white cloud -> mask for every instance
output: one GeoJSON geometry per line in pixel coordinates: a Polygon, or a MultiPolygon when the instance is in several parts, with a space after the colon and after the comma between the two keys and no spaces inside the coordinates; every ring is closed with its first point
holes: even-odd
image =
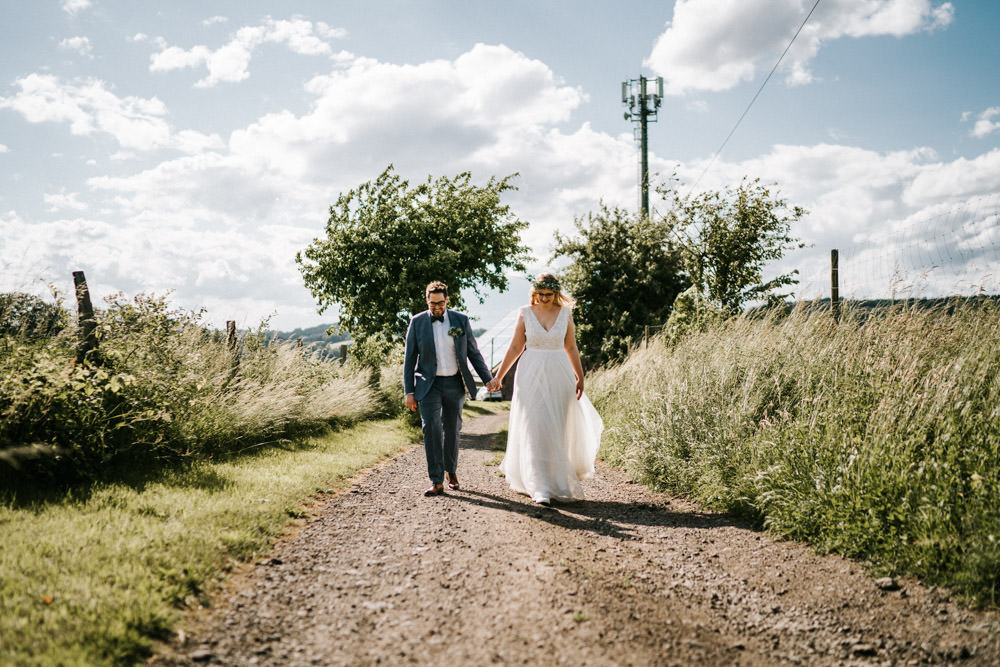
{"type": "Polygon", "coordinates": [[[82,36],[77,36],[64,39],[59,43],[59,47],[65,50],[70,50],[75,51],[85,56],[92,56],[92,45],[88,37],[82,36]]]}
{"type": "Polygon", "coordinates": [[[62,10],[68,14],[75,15],[84,10],[90,8],[92,4],[91,0],[63,0],[61,4],[62,10]]]}
{"type": "MultiPolygon", "coordinates": [[[[231,134],[228,142],[166,128],[172,148],[187,142],[187,154],[129,171],[127,162],[88,180],[83,192],[49,194],[45,201],[59,220],[24,220],[15,215],[0,216],[0,256],[26,256],[33,266],[82,267],[116,290],[164,292],[173,288],[176,301],[188,308],[210,307],[213,320],[240,319],[251,324],[277,310],[273,326],[290,328],[306,322],[330,321],[334,313],[317,316],[292,257],[322,231],[328,207],[339,193],[375,177],[391,162],[410,183],[469,170],[477,182],[519,171],[518,190],[505,196],[517,216],[531,223],[524,237],[542,266],[549,260],[555,232],[573,233],[573,219],[597,208],[599,201],[636,209],[636,149],[630,131],[613,137],[571,120],[586,98],[578,88],[564,84],[547,65],[503,46],[478,45],[454,59],[402,65],[348,56],[305,86],[313,101],[305,113],[279,112],[265,115],[231,134]]],[[[717,190],[748,175],[779,184],[782,196],[812,212],[794,231],[816,247],[793,254],[772,270],[802,269],[804,298],[823,295],[829,283],[829,249],[841,248],[842,293],[847,296],[886,295],[896,265],[915,276],[942,257],[963,268],[949,273],[934,268],[925,289],[946,290],[973,283],[991,265],[981,250],[996,239],[996,206],[987,205],[1000,177],[1000,150],[968,160],[945,161],[926,148],[886,153],[834,143],[815,146],[775,146],[768,154],[741,162],[716,161],[700,187],[717,190]]],[[[96,98],[103,107],[166,124],[166,109],[150,100],[119,99],[101,86],[88,98],[81,83],[45,97],[39,109],[17,109],[29,117],[80,125],[81,131],[99,132],[96,98]]],[[[677,162],[669,156],[650,155],[653,172],[672,173],[677,162]]],[[[679,175],[689,184],[701,174],[704,161],[679,166],[679,175]]],[[[143,150],[120,141],[124,154],[143,150]]],[[[0,102],[13,109],[20,98],[14,96],[0,102]]]]}
{"type": "Polygon", "coordinates": [[[903,192],[903,202],[916,207],[922,207],[941,202],[954,201],[996,191],[996,187],[1000,180],[1000,149],[995,149],[972,159],[960,158],[948,163],[935,163],[924,167],[903,192]]]}
{"type": "MultiPolygon", "coordinates": [[[[973,127],[970,131],[970,135],[977,138],[983,138],[999,130],[1000,130],[1000,120],[992,120],[1000,116],[1000,106],[996,107],[991,107],[980,113],[976,117],[976,121],[973,127]]],[[[962,116],[963,122],[968,120],[972,114],[969,112],[965,112],[962,116]]]]}
{"type": "Polygon", "coordinates": [[[685,108],[696,113],[708,113],[709,109],[709,105],[705,100],[699,99],[689,100],[685,105],[685,108]]]}
{"type": "MultiPolygon", "coordinates": [[[[1000,291],[1000,255],[994,240],[1000,227],[1000,197],[994,187],[1000,180],[1000,148],[974,158],[943,161],[929,148],[883,153],[850,146],[827,144],[814,146],[775,146],[769,154],[738,163],[716,163],[702,189],[718,189],[738,182],[743,176],[760,177],[764,183],[777,183],[781,194],[790,204],[804,206],[810,213],[792,232],[814,246],[794,252],[771,268],[771,274],[798,269],[802,278],[797,293],[802,299],[829,296],[829,252],[835,248],[840,250],[841,294],[848,297],[881,298],[897,295],[932,296],[975,293],[983,285],[995,293],[1000,291]]],[[[680,176],[687,181],[701,173],[702,164],[683,165],[680,176]]]]}
{"type": "Polygon", "coordinates": [[[22,114],[26,120],[33,123],[52,122],[69,124],[71,133],[78,135],[89,135],[95,132],[109,133],[124,149],[147,150],[162,148],[191,149],[200,150],[206,147],[221,146],[221,141],[216,135],[204,135],[191,131],[175,134],[164,118],[167,109],[158,98],[120,97],[106,88],[104,82],[97,80],[87,80],[76,83],[67,83],[50,74],[31,74],[16,81],[19,91],[13,96],[0,98],[0,108],[9,108],[22,114]]]}
{"type": "Polygon", "coordinates": [[[10,148],[3,144],[0,144],[0,154],[9,152],[10,148]]]}
{"type": "Polygon", "coordinates": [[[55,212],[68,209],[70,210],[83,211],[88,209],[88,204],[79,200],[79,193],[73,192],[69,193],[61,192],[60,193],[52,194],[47,193],[43,195],[43,200],[48,207],[50,212],[55,212]]]}
{"type": "MultiPolygon", "coordinates": [[[[699,90],[722,91],[754,78],[761,70],[767,71],[786,47],[814,3],[809,0],[677,0],[672,20],[658,38],[644,64],[665,79],[665,93],[681,94],[699,90]]],[[[934,5],[931,0],[829,0],[820,4],[796,40],[782,65],[789,84],[808,84],[813,78],[809,65],[824,42],[840,38],[885,35],[901,36],[947,26],[953,20],[954,8],[950,2],[934,5]]]]}
{"type": "MultiPolygon", "coordinates": [[[[107,219],[121,220],[107,238],[91,244],[93,254],[107,252],[98,271],[121,290],[173,290],[183,304],[223,310],[217,319],[260,318],[274,310],[301,323],[315,307],[292,260],[322,230],[328,208],[338,193],[374,177],[391,162],[410,182],[471,170],[477,183],[520,170],[519,191],[507,194],[516,214],[533,224],[526,238],[545,262],[556,230],[571,231],[573,218],[593,208],[601,195],[613,203],[633,203],[635,149],[630,135],[612,138],[585,126],[565,131],[557,129],[585,99],[577,88],[563,84],[544,64],[504,47],[479,45],[457,59],[402,66],[355,58],[307,86],[315,101],[304,115],[285,112],[267,115],[231,135],[228,150],[217,148],[166,161],[130,174],[88,178],[88,193],[78,198],[107,219]],[[246,277],[268,275],[267,286],[246,277]]],[[[51,205],[67,201],[53,196],[51,205]]]]}
{"type": "Polygon", "coordinates": [[[228,22],[228,18],[223,16],[214,16],[202,21],[202,25],[209,26],[228,22]]]}
{"type": "Polygon", "coordinates": [[[503,149],[496,146],[510,140],[527,141],[533,130],[564,121],[585,98],[578,89],[560,84],[544,64],[502,46],[477,45],[453,61],[438,61],[402,66],[358,58],[330,74],[313,78],[305,88],[316,98],[309,112],[300,117],[287,112],[266,115],[243,130],[233,132],[229,145],[234,156],[255,169],[285,173],[292,179],[329,183],[331,171],[341,173],[340,161],[345,159],[361,167],[360,171],[380,169],[390,162],[405,166],[413,164],[434,165],[437,173],[471,154],[503,149]]]}
{"type": "Polygon", "coordinates": [[[175,46],[166,46],[151,56],[150,71],[167,71],[205,66],[209,75],[194,84],[199,87],[212,87],[221,82],[237,82],[247,79],[250,75],[248,69],[254,50],[266,43],[283,43],[293,52],[304,55],[335,55],[326,40],[344,36],[345,32],[321,22],[315,23],[299,18],[288,20],[276,20],[268,18],[262,25],[243,27],[237,30],[230,42],[215,50],[202,45],[186,49],[175,46]]]}

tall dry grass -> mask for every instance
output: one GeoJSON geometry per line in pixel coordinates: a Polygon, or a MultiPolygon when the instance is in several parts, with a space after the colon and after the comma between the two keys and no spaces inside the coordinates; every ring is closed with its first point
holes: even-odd
{"type": "Polygon", "coordinates": [[[1000,310],[992,303],[973,305],[955,303],[947,311],[897,307],[874,313],[848,311],[837,326],[826,312],[799,308],[786,317],[765,319],[745,317],[717,323],[672,343],[660,338],[632,354],[623,365],[594,375],[589,388],[608,425],[602,454],[655,488],[686,495],[709,506],[748,515],[779,534],[810,542],[818,548],[872,561],[881,571],[915,573],[932,583],[951,586],[979,604],[997,606],[1000,583],[1000,373],[1000,310]]]}
{"type": "Polygon", "coordinates": [[[87,363],[75,364],[75,333],[71,328],[42,337],[0,333],[0,479],[41,478],[56,480],[98,479],[116,465],[134,466],[161,460],[219,457],[378,414],[385,402],[366,369],[325,361],[290,342],[270,341],[262,330],[242,335],[237,349],[230,349],[221,333],[208,330],[200,323],[200,314],[172,310],[163,298],[141,295],[131,300],[116,296],[99,315],[97,351],[87,363]]]}

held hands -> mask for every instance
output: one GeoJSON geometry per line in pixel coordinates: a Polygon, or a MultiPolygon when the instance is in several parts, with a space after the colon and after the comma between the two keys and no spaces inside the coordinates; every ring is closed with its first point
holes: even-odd
{"type": "Polygon", "coordinates": [[[485,386],[487,391],[491,392],[496,391],[500,389],[502,384],[501,380],[495,377],[488,382],[487,382],[485,386]]]}

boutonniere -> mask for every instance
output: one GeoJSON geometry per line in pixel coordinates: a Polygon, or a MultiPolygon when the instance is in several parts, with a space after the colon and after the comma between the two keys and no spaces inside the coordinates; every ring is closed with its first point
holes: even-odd
{"type": "Polygon", "coordinates": [[[448,335],[454,338],[460,337],[464,332],[462,328],[458,327],[451,327],[448,331],[448,335]]]}

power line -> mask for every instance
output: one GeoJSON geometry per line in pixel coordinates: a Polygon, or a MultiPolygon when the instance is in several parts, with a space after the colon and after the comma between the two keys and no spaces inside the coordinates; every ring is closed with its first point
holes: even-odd
{"type": "Polygon", "coordinates": [[[733,127],[691,188],[692,193],[704,176],[714,163],[749,111],[754,104],[798,36],[808,21],[819,4],[821,0],[817,0],[814,4],[763,82],[762,83],[733,127]]]}

